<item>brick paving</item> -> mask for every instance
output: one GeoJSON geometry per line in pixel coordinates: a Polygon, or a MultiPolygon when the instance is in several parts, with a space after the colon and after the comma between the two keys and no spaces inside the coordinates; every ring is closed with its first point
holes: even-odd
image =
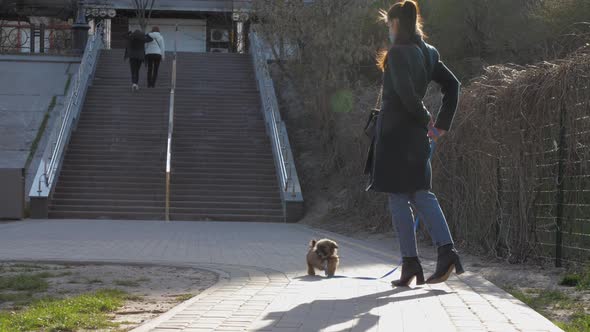
{"type": "MultiPolygon", "coordinates": [[[[386,280],[374,281],[353,278],[382,276],[399,260],[395,253],[384,252],[368,243],[333,234],[328,235],[340,242],[342,264],[335,278],[309,277],[305,275],[305,254],[309,240],[327,234],[301,225],[256,223],[160,222],[155,221],[63,220],[44,220],[7,223],[0,223],[0,260],[74,261],[155,264],[198,267],[214,271],[220,275],[220,282],[198,296],[183,303],[172,310],[134,330],[138,332],[149,331],[167,332],[242,331],[312,332],[317,331],[502,331],[562,331],[549,321],[513,297],[484,279],[469,272],[459,277],[453,276],[445,284],[408,288],[391,288],[389,281],[400,276],[398,271],[386,280]]],[[[434,262],[425,262],[426,273],[432,272],[434,262]]]]}

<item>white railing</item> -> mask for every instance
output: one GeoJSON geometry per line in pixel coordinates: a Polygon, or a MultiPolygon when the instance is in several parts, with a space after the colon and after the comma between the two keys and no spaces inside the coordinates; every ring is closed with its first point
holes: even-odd
{"type": "Polygon", "coordinates": [[[285,124],[281,118],[273,82],[269,72],[268,64],[265,49],[265,44],[257,34],[253,26],[249,34],[250,46],[250,51],[254,64],[258,86],[261,97],[263,112],[271,140],[274,155],[284,199],[289,200],[302,200],[301,190],[297,174],[285,124]]]}
{"type": "Polygon", "coordinates": [[[98,57],[98,53],[103,46],[103,34],[104,30],[102,25],[98,25],[95,30],[94,34],[89,37],[77,74],[73,78],[66,97],[64,107],[59,110],[58,118],[48,140],[47,146],[42,156],[29,196],[34,198],[45,197],[49,197],[56,180],[70,135],[77,120],[84,102],[86,92],[94,74],[98,57]]]}
{"type": "Polygon", "coordinates": [[[174,54],[172,62],[171,85],[169,105],[168,131],[167,140],[166,166],[165,211],[165,217],[166,221],[170,221],[170,189],[171,173],[172,151],[172,143],[174,123],[174,116],[175,94],[177,70],[177,48],[178,26],[176,24],[175,31],[174,50],[174,54]]]}

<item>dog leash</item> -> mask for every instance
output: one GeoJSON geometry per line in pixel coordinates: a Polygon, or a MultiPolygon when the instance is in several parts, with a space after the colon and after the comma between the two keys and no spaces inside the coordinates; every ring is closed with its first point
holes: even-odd
{"type": "MultiPolygon", "coordinates": [[[[381,277],[380,278],[370,277],[352,277],[352,279],[367,280],[373,280],[375,281],[383,279],[389,276],[399,269],[403,262],[403,258],[399,261],[398,265],[381,277]]],[[[436,143],[434,139],[432,139],[430,145],[430,151],[429,160],[432,159],[433,154],[436,147],[436,143]]],[[[417,233],[418,227],[419,229],[419,224],[420,220],[418,214],[416,214],[416,216],[414,224],[414,233],[417,233]]],[[[431,128],[436,137],[438,137],[439,133],[437,129],[433,127],[431,128]]]]}

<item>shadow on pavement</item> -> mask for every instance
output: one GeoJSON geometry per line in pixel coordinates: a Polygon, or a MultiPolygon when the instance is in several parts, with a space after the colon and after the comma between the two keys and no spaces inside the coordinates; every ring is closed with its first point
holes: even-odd
{"type": "MultiPolygon", "coordinates": [[[[335,299],[315,300],[309,303],[304,303],[297,306],[290,310],[273,312],[268,313],[264,320],[270,321],[268,325],[256,331],[267,331],[270,326],[280,327],[282,323],[292,327],[299,324],[301,331],[308,329],[316,331],[343,324],[342,331],[350,331],[350,326],[346,323],[354,319],[358,319],[353,330],[365,331],[370,329],[378,324],[380,316],[369,312],[376,308],[384,306],[390,303],[397,302],[408,301],[435,296],[452,294],[443,290],[436,290],[425,288],[394,288],[394,289],[386,291],[348,299],[335,299]],[[415,290],[420,290],[425,291],[422,293],[403,296],[396,296],[396,295],[415,290]]],[[[315,276],[303,276],[297,278],[306,281],[318,281],[326,278],[315,276]]]]}

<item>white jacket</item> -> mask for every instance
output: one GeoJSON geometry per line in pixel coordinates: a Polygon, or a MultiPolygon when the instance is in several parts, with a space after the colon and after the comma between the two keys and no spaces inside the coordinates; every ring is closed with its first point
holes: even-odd
{"type": "Polygon", "coordinates": [[[165,56],[165,44],[164,40],[162,36],[159,32],[151,32],[147,34],[153,39],[153,41],[145,44],[145,53],[148,54],[161,54],[163,59],[165,56]]]}

